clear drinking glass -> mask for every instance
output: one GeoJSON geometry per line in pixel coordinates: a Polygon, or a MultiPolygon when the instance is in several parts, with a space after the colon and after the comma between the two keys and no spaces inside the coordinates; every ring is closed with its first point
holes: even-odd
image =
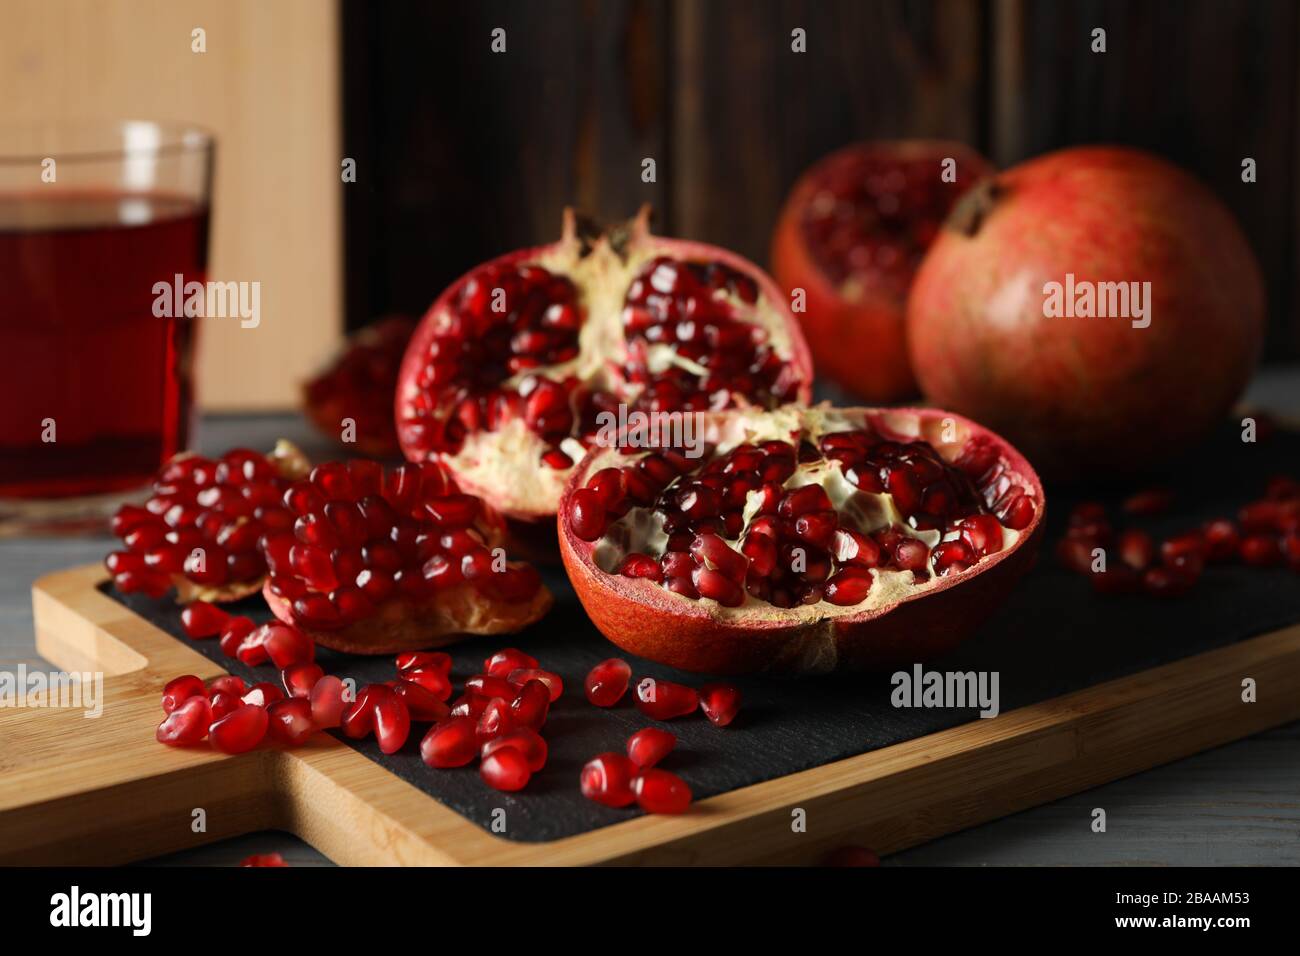
{"type": "Polygon", "coordinates": [[[146,484],[161,462],[187,446],[191,430],[196,320],[156,306],[158,283],[206,282],[214,141],[209,133],[194,127],[138,121],[0,127],[0,535],[86,528],[100,524],[107,512],[146,484]]]}

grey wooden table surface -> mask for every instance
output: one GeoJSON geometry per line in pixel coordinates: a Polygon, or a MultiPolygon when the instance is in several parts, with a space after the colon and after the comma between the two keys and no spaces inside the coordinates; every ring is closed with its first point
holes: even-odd
{"type": "MultiPolygon", "coordinates": [[[[1300,865],[1300,726],[1299,722],[920,846],[887,858],[886,865],[1300,865]],[[1107,811],[1107,833],[1091,832],[1092,811],[1099,806],[1107,811]]],[[[110,546],[107,538],[15,539],[0,541],[0,670],[15,668],[20,662],[48,668],[35,653],[29,591],[32,581],[48,572],[101,559],[110,546]]],[[[219,452],[233,446],[268,447],[280,436],[300,442],[310,455],[329,453],[298,416],[210,417],[202,423],[198,443],[202,451],[219,452]]],[[[247,835],[149,862],[158,865],[232,865],[251,853],[280,852],[291,865],[331,865],[329,860],[289,833],[270,832],[247,835]]],[[[1300,418],[1300,368],[1263,373],[1252,387],[1249,400],[1278,413],[1300,418]]]]}

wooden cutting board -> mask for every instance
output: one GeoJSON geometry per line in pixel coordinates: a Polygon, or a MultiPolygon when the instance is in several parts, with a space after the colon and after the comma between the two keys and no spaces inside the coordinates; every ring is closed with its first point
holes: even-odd
{"type": "Polygon", "coordinates": [[[145,858],[252,831],[280,828],[296,834],[342,864],[723,864],[812,862],[842,843],[867,845],[885,854],[1300,718],[1300,626],[1292,626],[910,740],[706,797],[680,817],[636,816],[553,840],[518,840],[495,835],[353,747],[325,734],[299,750],[262,749],[233,758],[208,749],[172,749],[155,743],[161,686],[172,677],[189,672],[207,679],[224,672],[218,664],[98,589],[105,575],[96,565],[45,576],[33,588],[38,652],[65,671],[103,671],[104,713],[93,720],[72,709],[0,708],[0,864],[112,864],[145,858]],[[1242,681],[1255,681],[1257,703],[1242,702],[1242,681]],[[195,833],[195,810],[202,808],[207,829],[195,833]],[[791,826],[801,810],[806,828],[791,826]]]}

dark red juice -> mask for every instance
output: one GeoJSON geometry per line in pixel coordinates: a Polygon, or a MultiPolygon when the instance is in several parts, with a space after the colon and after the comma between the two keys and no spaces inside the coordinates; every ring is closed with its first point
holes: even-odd
{"type": "Polygon", "coordinates": [[[187,445],[191,417],[195,319],[154,316],[155,283],[173,284],[177,272],[187,281],[206,282],[208,209],[189,199],[149,194],[42,192],[38,189],[20,194],[0,194],[0,497],[62,497],[115,491],[145,484],[161,462],[187,445]]]}

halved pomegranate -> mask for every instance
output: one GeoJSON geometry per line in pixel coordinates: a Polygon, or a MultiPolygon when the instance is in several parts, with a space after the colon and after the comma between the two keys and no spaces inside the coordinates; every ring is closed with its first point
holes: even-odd
{"type": "Polygon", "coordinates": [[[306,631],[320,645],[354,653],[388,653],[449,644],[462,635],[514,632],[542,617],[552,599],[534,567],[507,560],[500,544],[505,534],[502,519],[476,497],[462,493],[446,469],[438,462],[408,463],[386,471],[376,462],[358,459],[317,465],[308,478],[292,483],[283,496],[292,518],[292,529],[267,538],[263,549],[270,572],[263,593],[275,616],[306,631]]]}
{"type": "Polygon", "coordinates": [[[841,149],[818,162],[796,183],[784,206],[772,241],[772,270],[783,290],[805,289],[807,310],[799,315],[819,370],[870,401],[893,401],[916,394],[917,386],[909,364],[904,335],[904,310],[909,287],[921,259],[959,196],[993,170],[989,163],[964,144],[937,141],[864,142],[841,149]],[[953,158],[955,181],[944,181],[943,161],[953,158]]]}
{"type": "MultiPolygon", "coordinates": [[[[554,515],[566,480],[576,462],[602,433],[612,438],[616,430],[601,427],[625,412],[691,411],[743,406],[769,407],[809,399],[812,373],[807,347],[780,291],[757,266],[722,248],[649,234],[647,207],[633,221],[601,233],[566,211],[562,239],[553,245],[512,252],[470,271],[442,294],[421,322],[403,361],[396,399],[397,432],[408,460],[443,459],[464,487],[516,521],[535,522],[554,515]]],[[[551,535],[549,520],[545,525],[511,529],[551,535]]]]}
{"type": "Polygon", "coordinates": [[[397,456],[400,452],[393,417],[393,401],[400,364],[415,327],[412,317],[390,316],[366,326],[350,336],[330,364],[303,386],[303,401],[308,416],[321,432],[336,441],[340,441],[346,419],[351,419],[355,430],[354,441],[344,445],[363,454],[378,457],[397,456]]]}
{"type": "Polygon", "coordinates": [[[217,460],[186,452],[174,457],[162,467],[144,506],[123,505],[111,520],[111,531],[125,542],[126,550],[109,553],[105,562],[119,592],[139,591],[160,598],[174,584],[180,604],[198,600],[217,602],[238,600],[260,589],[267,569],[258,543],[264,534],[285,530],[292,526],[293,516],[281,501],[288,483],[305,475],[311,466],[303,454],[289,442],[281,441],[268,456],[246,449],[233,449],[217,460]]]}
{"type": "Polygon", "coordinates": [[[1022,455],[997,436],[965,418],[930,409],[834,409],[824,406],[707,415],[707,452],[694,460],[674,450],[595,449],[580,463],[569,481],[558,520],[561,554],[573,585],[592,620],[609,639],[631,653],[687,670],[714,673],[870,669],[926,660],[954,648],[996,607],[1032,561],[1043,526],[1044,488],[1022,455]]]}

